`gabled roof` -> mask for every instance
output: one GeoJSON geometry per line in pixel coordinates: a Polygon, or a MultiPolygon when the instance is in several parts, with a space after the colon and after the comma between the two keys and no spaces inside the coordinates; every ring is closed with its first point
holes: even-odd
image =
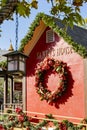
{"type": "Polygon", "coordinates": [[[42,33],[43,33],[47,26],[48,26],[56,33],[61,37],[69,44],[71,45],[74,50],[82,56],[85,57],[87,57],[87,30],[80,27],[74,26],[72,30],[69,26],[67,29],[67,30],[66,32],[63,24],[62,21],[58,19],[47,15],[42,13],[39,13],[36,17],[35,19],[31,25],[28,32],[24,38],[23,40],[22,38],[21,44],[19,50],[22,51],[28,55],[28,53],[27,49],[29,49],[31,51],[36,43],[39,39],[42,34],[41,35],[41,30],[43,30],[42,33]],[[38,35],[38,39],[37,37],[38,35]]]}
{"type": "MultiPolygon", "coordinates": [[[[85,29],[81,27],[74,25],[73,28],[68,27],[67,29],[67,33],[70,37],[71,35],[72,40],[77,43],[80,44],[86,48],[87,48],[87,29],[85,29]]],[[[56,23],[58,26],[58,27],[63,29],[64,27],[62,23],[60,22],[62,21],[58,21],[56,18],[56,23]]]]}

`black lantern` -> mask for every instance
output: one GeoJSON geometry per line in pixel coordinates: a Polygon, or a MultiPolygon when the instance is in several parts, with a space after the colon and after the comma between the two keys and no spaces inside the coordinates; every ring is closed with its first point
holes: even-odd
{"type": "Polygon", "coordinates": [[[26,71],[26,66],[25,65],[27,56],[22,53],[18,51],[13,51],[4,55],[5,56],[7,57],[7,69],[8,73],[10,73],[11,75],[11,73],[16,75],[17,74],[22,75],[20,74],[25,75],[26,71]]]}

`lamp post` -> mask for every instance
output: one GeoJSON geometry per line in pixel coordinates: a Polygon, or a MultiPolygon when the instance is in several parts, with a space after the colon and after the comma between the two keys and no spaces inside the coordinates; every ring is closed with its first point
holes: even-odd
{"type": "MultiPolygon", "coordinates": [[[[24,75],[25,77],[26,71],[26,58],[29,56],[27,56],[21,52],[17,50],[18,42],[18,15],[16,12],[16,45],[15,43],[16,50],[3,55],[3,56],[7,57],[7,75],[9,75],[13,77],[13,79],[21,77],[23,80],[24,75]]],[[[12,81],[11,96],[10,95],[11,99],[10,103],[13,103],[13,97],[12,99],[13,95],[13,81],[12,81]]],[[[8,87],[7,84],[5,89],[8,87]]],[[[26,83],[24,81],[21,82],[26,83]]],[[[23,88],[24,90],[24,87],[23,88]]]]}

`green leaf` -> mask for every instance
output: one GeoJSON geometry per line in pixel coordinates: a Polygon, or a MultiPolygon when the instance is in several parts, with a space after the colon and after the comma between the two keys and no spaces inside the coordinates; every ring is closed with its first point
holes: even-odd
{"type": "Polygon", "coordinates": [[[56,68],[56,72],[58,72],[63,68],[60,66],[56,68]]]}
{"type": "Polygon", "coordinates": [[[75,11],[80,13],[80,8],[79,7],[75,7],[75,11]]]}
{"type": "Polygon", "coordinates": [[[38,8],[38,2],[35,0],[33,0],[31,4],[32,7],[36,9],[38,8]]]}
{"type": "Polygon", "coordinates": [[[51,0],[47,0],[48,4],[50,1],[51,0]]]}
{"type": "Polygon", "coordinates": [[[17,10],[20,15],[21,16],[25,17],[30,15],[30,4],[28,4],[28,3],[23,1],[23,2],[18,3],[17,6],[17,10]]]}

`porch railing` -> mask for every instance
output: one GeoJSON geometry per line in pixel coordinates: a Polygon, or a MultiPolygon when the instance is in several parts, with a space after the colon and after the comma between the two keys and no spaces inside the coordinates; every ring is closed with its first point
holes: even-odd
{"type": "Polygon", "coordinates": [[[7,110],[12,109],[13,110],[18,107],[23,109],[23,104],[21,103],[11,103],[13,104],[9,103],[5,103],[7,104],[1,104],[0,107],[0,113],[6,112],[7,110]]]}

